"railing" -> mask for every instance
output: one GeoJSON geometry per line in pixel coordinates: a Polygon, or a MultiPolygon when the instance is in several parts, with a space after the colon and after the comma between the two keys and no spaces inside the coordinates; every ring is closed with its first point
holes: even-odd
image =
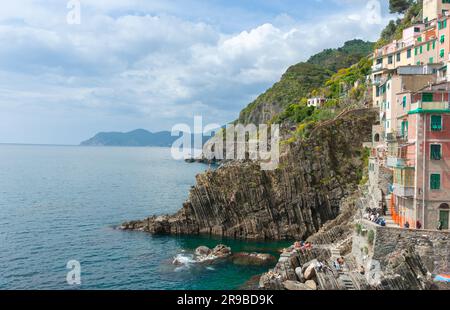
{"type": "Polygon", "coordinates": [[[425,102],[419,101],[411,104],[411,109],[412,111],[417,110],[426,110],[424,111],[431,110],[450,110],[450,103],[448,102],[443,101],[439,102],[425,102]]]}
{"type": "Polygon", "coordinates": [[[390,142],[403,141],[407,140],[407,138],[408,138],[406,133],[402,133],[399,131],[392,131],[394,132],[387,133],[386,136],[386,141],[390,142]]]}
{"type": "Polygon", "coordinates": [[[387,166],[391,168],[399,167],[403,167],[406,166],[406,161],[404,158],[394,157],[391,156],[387,158],[387,166]]]}
{"type": "Polygon", "coordinates": [[[406,186],[397,184],[394,184],[394,195],[395,195],[399,197],[414,197],[415,192],[415,188],[413,187],[406,186]]]}
{"type": "Polygon", "coordinates": [[[377,64],[372,66],[372,71],[379,71],[383,69],[383,64],[381,63],[382,64],[377,64]]]}
{"type": "Polygon", "coordinates": [[[384,84],[386,82],[386,78],[377,78],[379,79],[374,79],[373,84],[377,86],[384,84]]]}

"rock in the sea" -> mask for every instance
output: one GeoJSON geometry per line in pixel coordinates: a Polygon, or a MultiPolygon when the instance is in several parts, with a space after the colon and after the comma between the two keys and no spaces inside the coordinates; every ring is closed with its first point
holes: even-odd
{"type": "Polygon", "coordinates": [[[200,256],[207,256],[211,254],[212,250],[209,248],[205,246],[202,246],[198,247],[195,251],[195,255],[200,256]]]}
{"type": "Polygon", "coordinates": [[[233,255],[232,258],[232,262],[237,265],[248,265],[263,266],[276,263],[276,258],[273,256],[269,254],[252,253],[248,253],[242,252],[243,253],[238,253],[233,255]]]}
{"type": "Polygon", "coordinates": [[[309,280],[305,282],[305,285],[309,287],[312,290],[317,290],[317,286],[316,282],[312,280],[309,280]]]}
{"type": "Polygon", "coordinates": [[[210,256],[213,256],[217,258],[224,258],[230,256],[232,253],[230,248],[222,244],[221,244],[219,245],[218,245],[211,251],[210,256]]]}
{"type": "Polygon", "coordinates": [[[287,290],[293,290],[291,291],[300,290],[311,290],[311,288],[305,284],[301,283],[302,282],[288,280],[288,281],[283,282],[283,287],[287,290]]]}

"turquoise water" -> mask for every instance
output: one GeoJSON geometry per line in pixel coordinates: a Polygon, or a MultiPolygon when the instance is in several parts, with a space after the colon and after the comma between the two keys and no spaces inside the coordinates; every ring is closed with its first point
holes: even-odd
{"type": "Polygon", "coordinates": [[[265,271],[266,267],[240,267],[227,263],[209,266],[189,265],[184,268],[177,268],[171,264],[174,257],[180,253],[190,254],[197,246],[204,245],[212,247],[222,241],[235,251],[256,251],[276,253],[276,249],[284,247],[287,243],[258,243],[213,239],[202,237],[156,237],[143,233],[117,231],[113,226],[128,220],[144,218],[149,215],[170,213],[178,210],[186,198],[190,187],[195,184],[195,175],[206,170],[207,166],[172,160],[169,149],[157,148],[107,148],[40,146],[0,145],[0,289],[219,289],[237,289],[251,277],[265,271]],[[81,286],[69,286],[66,282],[66,265],[69,260],[78,260],[81,264],[81,286]]]}

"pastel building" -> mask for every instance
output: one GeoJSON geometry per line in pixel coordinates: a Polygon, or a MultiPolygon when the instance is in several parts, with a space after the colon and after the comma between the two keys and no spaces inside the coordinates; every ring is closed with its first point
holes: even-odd
{"type": "Polygon", "coordinates": [[[404,67],[399,67],[396,69],[388,72],[384,80],[379,87],[380,112],[380,122],[384,129],[383,131],[385,135],[384,139],[393,139],[389,137],[398,135],[399,131],[399,127],[397,119],[398,114],[402,112],[404,101],[404,96],[398,96],[398,94],[407,91],[416,91],[420,89],[425,85],[434,82],[436,78],[434,74],[437,70],[437,67],[429,66],[408,66],[404,67]]]}
{"type": "Polygon", "coordinates": [[[384,180],[390,172],[390,184],[383,195],[385,200],[389,205],[394,222],[403,227],[407,221],[412,229],[418,225],[426,229],[450,229],[449,221],[450,203],[450,69],[450,0],[423,0],[423,21],[403,30],[403,37],[376,50],[373,55],[372,79],[373,87],[372,91],[373,105],[380,109],[380,124],[373,126],[373,136],[372,149],[369,167],[369,182],[373,183],[378,179],[376,171],[384,171],[384,180]]]}
{"type": "Polygon", "coordinates": [[[450,10],[450,1],[448,0],[423,0],[423,19],[425,23],[436,19],[442,16],[445,16],[450,10]]]}
{"type": "Polygon", "coordinates": [[[389,166],[393,167],[393,193],[391,201],[391,211],[396,222],[402,226],[407,222],[414,228],[419,221],[424,229],[436,229],[440,224],[443,229],[449,230],[450,178],[450,105],[449,100],[450,84],[447,82],[438,84],[433,84],[409,95],[412,101],[405,103],[407,112],[399,116],[399,122],[404,133],[398,143],[396,157],[392,156],[389,161],[389,166]]]}
{"type": "Polygon", "coordinates": [[[322,97],[312,97],[314,98],[309,98],[307,101],[307,106],[310,107],[320,107],[324,104],[326,103],[326,98],[322,97]]]}

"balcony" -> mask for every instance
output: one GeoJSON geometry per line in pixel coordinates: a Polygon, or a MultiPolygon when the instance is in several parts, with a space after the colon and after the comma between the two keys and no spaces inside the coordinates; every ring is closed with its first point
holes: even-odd
{"type": "Polygon", "coordinates": [[[383,64],[381,63],[379,64],[373,65],[372,67],[372,71],[374,72],[379,71],[383,69],[383,64]]]}
{"type": "Polygon", "coordinates": [[[372,83],[374,85],[378,86],[382,85],[386,82],[386,78],[375,78],[372,83]]]}
{"type": "Polygon", "coordinates": [[[392,131],[394,132],[387,133],[386,136],[386,141],[389,142],[396,142],[407,141],[408,139],[408,137],[406,133],[403,134],[399,131],[392,131]]]}
{"type": "Polygon", "coordinates": [[[387,166],[390,168],[401,167],[405,167],[406,165],[406,160],[402,158],[394,157],[391,156],[387,158],[387,166]]]}
{"type": "Polygon", "coordinates": [[[411,104],[411,111],[416,111],[414,112],[421,111],[434,111],[438,110],[439,111],[446,110],[450,111],[450,103],[448,102],[425,102],[419,101],[411,104]]]}
{"type": "Polygon", "coordinates": [[[406,197],[404,198],[410,197],[414,197],[415,192],[415,188],[413,187],[409,187],[397,184],[394,184],[394,192],[393,190],[394,195],[398,196],[399,197],[406,197]]]}

